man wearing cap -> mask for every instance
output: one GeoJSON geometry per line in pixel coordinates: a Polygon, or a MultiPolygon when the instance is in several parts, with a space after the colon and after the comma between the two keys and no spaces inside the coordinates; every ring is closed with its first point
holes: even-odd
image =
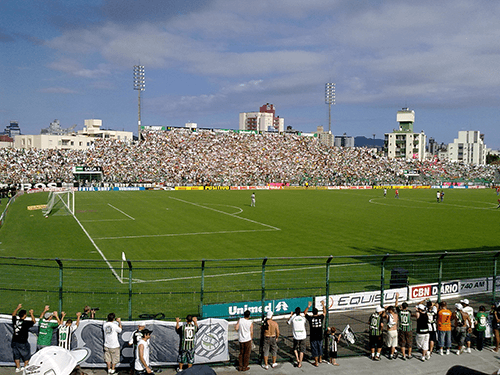
{"type": "Polygon", "coordinates": [[[466,351],[471,354],[471,333],[474,328],[475,328],[474,315],[474,309],[470,306],[469,301],[468,299],[464,299],[459,302],[461,303],[463,307],[463,311],[467,313],[470,319],[470,329],[467,330],[465,340],[467,347],[466,351]]]}
{"type": "Polygon", "coordinates": [[[39,333],[37,341],[37,351],[43,348],[43,347],[50,346],[52,342],[52,337],[54,329],[58,327],[61,322],[59,320],[57,311],[49,312],[49,305],[46,305],[40,317],[39,324],[39,333]]]}
{"type": "Polygon", "coordinates": [[[440,355],[443,355],[443,348],[446,348],[446,355],[450,355],[451,341],[451,321],[452,313],[447,307],[447,302],[443,301],[439,303],[439,307],[437,319],[438,339],[438,343],[439,351],[440,355]]]}
{"type": "Polygon", "coordinates": [[[140,340],[137,345],[136,356],[135,354],[136,359],[134,364],[135,372],[139,375],[148,373],[152,373],[152,369],[150,367],[150,362],[149,358],[150,352],[150,347],[149,340],[151,336],[152,331],[151,331],[146,328],[142,330],[142,336],[140,340]]]}
{"type": "Polygon", "coordinates": [[[371,352],[371,360],[380,360],[380,355],[382,347],[382,338],[383,322],[382,320],[385,309],[381,306],[377,306],[375,312],[370,316],[369,321],[369,345],[371,352]]]}
{"type": "Polygon", "coordinates": [[[422,355],[421,360],[424,361],[430,359],[430,353],[428,352],[429,348],[429,335],[428,316],[426,312],[426,307],[422,304],[416,305],[416,317],[417,321],[416,334],[416,343],[418,348],[422,350],[422,355]]]}
{"type": "Polygon", "coordinates": [[[311,353],[315,361],[314,366],[318,366],[322,362],[323,348],[323,323],[326,313],[325,301],[321,300],[322,308],[322,314],[319,314],[318,310],[315,306],[312,311],[313,315],[312,316],[307,314],[308,309],[312,306],[312,302],[309,300],[308,306],[304,312],[306,318],[309,323],[310,327],[310,337],[311,353]]]}
{"type": "Polygon", "coordinates": [[[272,359],[272,363],[271,367],[274,368],[277,366],[276,360],[277,358],[277,341],[280,334],[279,330],[279,326],[276,321],[273,320],[273,312],[268,310],[266,317],[263,327],[264,331],[264,339],[263,350],[264,364],[263,369],[269,369],[268,361],[269,353],[271,352],[272,359]]]}
{"type": "Polygon", "coordinates": [[[461,303],[455,303],[455,310],[452,315],[452,320],[454,327],[455,333],[455,337],[458,345],[458,349],[456,353],[459,356],[464,350],[465,338],[467,330],[470,328],[470,319],[468,314],[463,311],[463,307],[461,303]]]}
{"type": "Polygon", "coordinates": [[[118,337],[118,334],[122,332],[122,328],[121,319],[116,317],[115,313],[109,313],[106,321],[103,325],[104,337],[104,359],[107,365],[108,374],[114,374],[116,365],[120,359],[120,345],[118,337]]]}
{"type": "Polygon", "coordinates": [[[297,367],[300,368],[302,367],[302,363],[305,350],[307,333],[306,332],[306,320],[303,314],[302,315],[300,307],[296,307],[295,312],[292,312],[290,317],[287,323],[292,326],[293,340],[293,348],[296,360],[297,360],[297,367]]]}
{"type": "Polygon", "coordinates": [[[136,356],[137,346],[143,335],[143,331],[146,327],[145,326],[145,322],[139,322],[138,325],[138,329],[133,332],[128,343],[131,346],[133,346],[133,355],[134,355],[130,373],[133,375],[135,367],[136,356]]]}
{"type": "Polygon", "coordinates": [[[197,318],[187,314],[186,318],[186,322],[181,326],[179,317],[176,317],[176,331],[180,336],[180,348],[179,352],[178,359],[179,366],[178,371],[183,371],[183,365],[186,364],[189,369],[194,364],[195,346],[195,341],[196,333],[198,329],[197,318]]]}
{"type": "Polygon", "coordinates": [[[251,314],[249,310],[245,310],[243,318],[239,319],[238,323],[235,325],[235,329],[238,333],[238,339],[240,348],[239,359],[238,363],[239,363],[238,371],[247,371],[250,369],[249,364],[250,357],[252,344],[253,334],[253,323],[250,319],[251,314]]]}

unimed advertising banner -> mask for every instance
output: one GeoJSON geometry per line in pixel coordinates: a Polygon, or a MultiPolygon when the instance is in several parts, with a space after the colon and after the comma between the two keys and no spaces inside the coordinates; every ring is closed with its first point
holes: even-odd
{"type": "MultiPolygon", "coordinates": [[[[204,363],[229,361],[228,344],[228,321],[221,319],[205,319],[198,322],[199,328],[196,338],[195,363],[204,363]]],[[[175,329],[176,322],[146,321],[146,328],[153,331],[150,341],[151,349],[150,358],[152,366],[173,365],[177,363],[180,338],[175,329]]],[[[102,321],[90,320],[83,320],[75,332],[72,341],[72,349],[83,347],[90,349],[91,355],[82,363],[82,367],[105,367],[103,356],[103,338],[102,321]]],[[[4,338],[0,343],[0,366],[13,366],[11,342],[13,328],[11,319],[0,319],[0,337],[4,338]]],[[[133,359],[133,348],[127,344],[132,334],[137,328],[137,322],[122,322],[123,329],[119,337],[121,349],[120,365],[128,367],[133,359]]],[[[29,339],[32,354],[35,353],[38,328],[36,324],[30,332],[29,339]]],[[[57,345],[56,333],[52,344],[57,345]]]]}

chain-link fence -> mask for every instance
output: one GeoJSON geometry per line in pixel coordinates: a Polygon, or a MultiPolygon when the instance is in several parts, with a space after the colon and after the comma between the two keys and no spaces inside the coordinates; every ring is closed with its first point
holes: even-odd
{"type": "MultiPolygon", "coordinates": [[[[53,309],[64,310],[70,315],[82,310],[85,305],[99,309],[97,317],[103,318],[112,311],[123,318],[132,320],[145,317],[161,316],[170,319],[188,314],[201,315],[206,305],[249,302],[302,297],[328,296],[356,292],[382,291],[395,287],[426,283],[440,283],[447,280],[486,278],[496,281],[498,251],[375,255],[361,256],[205,260],[161,261],[119,260],[109,261],[42,259],[0,257],[0,289],[2,293],[2,312],[7,313],[21,302],[25,307],[41,311],[47,303],[53,309]]],[[[492,282],[488,291],[494,300],[496,291],[496,282],[492,282]]]]}

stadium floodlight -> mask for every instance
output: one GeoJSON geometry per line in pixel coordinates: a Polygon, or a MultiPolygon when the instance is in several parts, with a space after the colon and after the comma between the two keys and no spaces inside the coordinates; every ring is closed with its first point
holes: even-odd
{"type": "Polygon", "coordinates": [[[134,90],[138,90],[138,138],[140,141],[141,137],[141,92],[145,90],[145,69],[143,65],[134,65],[133,69],[134,85],[134,90]]]}
{"type": "Polygon", "coordinates": [[[335,105],[335,83],[326,83],[325,86],[325,103],[329,105],[329,126],[328,128],[330,134],[331,132],[331,104],[335,105]]]}

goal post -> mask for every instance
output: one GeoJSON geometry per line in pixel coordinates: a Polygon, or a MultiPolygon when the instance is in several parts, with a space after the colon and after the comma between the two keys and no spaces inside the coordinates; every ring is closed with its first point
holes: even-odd
{"type": "Polygon", "coordinates": [[[50,191],[49,194],[46,207],[43,211],[44,216],[53,215],[74,215],[75,209],[75,199],[73,190],[65,190],[63,191],[50,191]]]}

